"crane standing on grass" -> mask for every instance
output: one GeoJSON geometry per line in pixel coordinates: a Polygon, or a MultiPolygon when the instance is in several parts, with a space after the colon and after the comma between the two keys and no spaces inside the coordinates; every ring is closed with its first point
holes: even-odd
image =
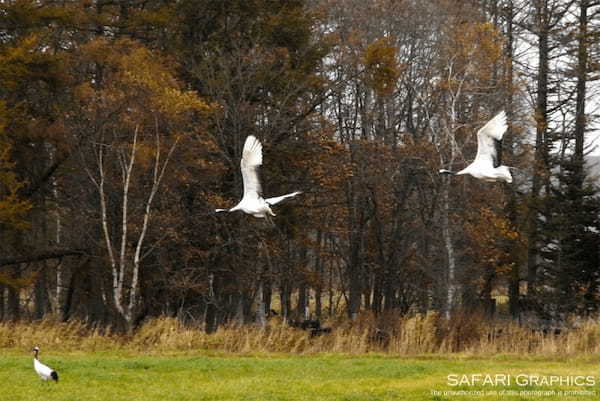
{"type": "Polygon", "coordinates": [[[38,356],[39,351],[39,347],[35,346],[32,350],[34,353],[34,368],[36,372],[42,380],[46,381],[51,380],[58,382],[58,375],[56,371],[45,365],[39,361],[38,356]]]}

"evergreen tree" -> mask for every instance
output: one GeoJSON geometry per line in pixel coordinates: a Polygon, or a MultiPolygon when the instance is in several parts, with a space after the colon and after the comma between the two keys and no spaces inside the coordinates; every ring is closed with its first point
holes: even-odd
{"type": "Polygon", "coordinates": [[[540,254],[540,282],[545,285],[541,291],[538,305],[542,313],[547,317],[564,317],[569,314],[590,314],[598,309],[600,298],[597,287],[600,276],[600,199],[598,187],[586,180],[586,169],[581,167],[579,158],[571,156],[560,164],[560,172],[556,175],[557,183],[543,201],[543,208],[547,211],[541,225],[543,244],[540,254]]]}

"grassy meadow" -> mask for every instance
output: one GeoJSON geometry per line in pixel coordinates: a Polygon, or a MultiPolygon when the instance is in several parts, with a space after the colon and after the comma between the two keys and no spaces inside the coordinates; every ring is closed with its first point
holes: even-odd
{"type": "MultiPolygon", "coordinates": [[[[497,391],[497,395],[486,395],[485,399],[508,400],[589,400],[598,398],[589,396],[561,396],[499,395],[500,390],[529,391],[534,387],[505,386],[497,387],[467,386],[451,387],[447,385],[447,375],[481,373],[560,375],[592,375],[600,377],[600,366],[598,359],[558,360],[538,359],[501,356],[483,359],[463,356],[446,356],[407,358],[378,355],[353,356],[345,355],[293,355],[285,354],[229,355],[197,351],[167,355],[149,355],[132,352],[47,352],[44,360],[61,374],[59,383],[42,383],[33,372],[31,359],[27,354],[11,350],[0,357],[0,399],[4,401],[103,400],[118,401],[141,400],[236,400],[344,400],[348,401],[419,400],[481,400],[483,396],[444,394],[443,391],[497,391]],[[441,391],[441,395],[432,395],[432,390],[441,391]]],[[[600,398],[600,385],[586,389],[596,392],[600,398]]]]}
{"type": "Polygon", "coordinates": [[[338,326],[331,335],[310,339],[306,332],[273,322],[265,330],[250,326],[224,328],[209,336],[200,330],[183,326],[171,319],[158,319],[127,335],[110,334],[78,323],[61,324],[49,321],[0,325],[0,401],[177,400],[342,400],[346,401],[421,400],[578,400],[583,401],[600,399],[600,328],[593,323],[563,335],[547,337],[509,327],[500,336],[496,327],[441,327],[430,318],[406,320],[385,343],[373,338],[369,322],[360,322],[350,327],[338,326]],[[559,376],[593,376],[598,384],[590,387],[520,386],[514,380],[508,385],[448,385],[448,375],[468,375],[485,374],[559,376]],[[41,347],[40,359],[59,372],[60,383],[42,383],[33,370],[31,348],[34,344],[41,347]],[[559,395],[559,391],[586,390],[587,394],[559,395]],[[555,393],[534,393],[548,390],[555,393]]]}

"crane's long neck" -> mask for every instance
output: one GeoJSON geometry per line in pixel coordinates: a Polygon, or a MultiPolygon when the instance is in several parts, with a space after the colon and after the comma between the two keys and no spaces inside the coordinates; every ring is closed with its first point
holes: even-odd
{"type": "Polygon", "coordinates": [[[445,169],[440,169],[439,172],[439,174],[449,174],[454,175],[458,173],[455,171],[453,171],[445,169]]]}
{"type": "Polygon", "coordinates": [[[38,360],[38,354],[39,350],[35,349],[37,350],[34,350],[34,359],[37,360],[38,360]]]}

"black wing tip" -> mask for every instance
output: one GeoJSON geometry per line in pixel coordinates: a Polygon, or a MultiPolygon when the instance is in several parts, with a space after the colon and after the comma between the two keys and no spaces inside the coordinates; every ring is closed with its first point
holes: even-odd
{"type": "Polygon", "coordinates": [[[52,371],[51,374],[52,381],[53,380],[57,382],[59,381],[59,377],[56,371],[52,371]]]}

